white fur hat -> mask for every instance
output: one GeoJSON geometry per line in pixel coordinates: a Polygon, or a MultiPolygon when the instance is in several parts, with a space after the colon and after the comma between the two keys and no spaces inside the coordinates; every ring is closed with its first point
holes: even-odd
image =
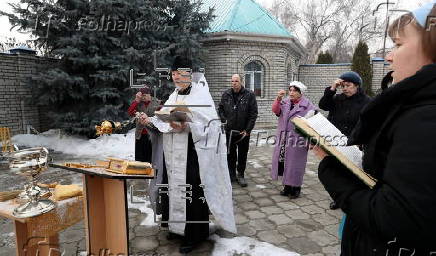
{"type": "Polygon", "coordinates": [[[301,93],[301,94],[305,93],[305,92],[307,89],[307,87],[302,83],[298,81],[292,81],[291,83],[290,81],[289,87],[293,86],[299,89],[301,93]]]}

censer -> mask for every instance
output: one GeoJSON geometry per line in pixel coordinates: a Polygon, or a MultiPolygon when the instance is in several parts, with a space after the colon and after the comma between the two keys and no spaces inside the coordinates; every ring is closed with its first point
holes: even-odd
{"type": "Polygon", "coordinates": [[[129,120],[128,120],[121,122],[117,122],[106,120],[103,121],[100,126],[96,125],[95,127],[96,131],[96,135],[99,136],[106,134],[110,135],[111,134],[115,132],[120,131],[125,127],[133,123],[145,113],[142,112],[136,112],[135,117],[129,120]]]}
{"type": "Polygon", "coordinates": [[[98,126],[95,126],[96,131],[96,135],[99,136],[105,134],[111,134],[116,131],[121,130],[123,126],[122,125],[120,122],[116,122],[105,120],[100,124],[102,125],[98,126]]]}

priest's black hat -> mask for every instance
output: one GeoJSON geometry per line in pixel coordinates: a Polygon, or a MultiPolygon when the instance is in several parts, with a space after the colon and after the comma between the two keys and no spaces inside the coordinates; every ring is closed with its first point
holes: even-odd
{"type": "Polygon", "coordinates": [[[192,69],[193,67],[192,60],[183,56],[177,55],[179,56],[176,56],[171,67],[171,70],[176,70],[180,68],[188,68],[192,69]]]}

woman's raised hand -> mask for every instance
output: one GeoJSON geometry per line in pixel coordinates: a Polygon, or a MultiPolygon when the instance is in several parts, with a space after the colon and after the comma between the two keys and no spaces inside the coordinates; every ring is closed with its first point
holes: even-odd
{"type": "Polygon", "coordinates": [[[280,90],[278,93],[277,100],[282,100],[286,93],[286,91],[284,90],[280,90]]]}

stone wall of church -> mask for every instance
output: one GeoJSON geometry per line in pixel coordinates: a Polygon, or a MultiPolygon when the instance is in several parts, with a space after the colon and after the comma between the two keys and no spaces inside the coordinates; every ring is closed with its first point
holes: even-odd
{"type": "Polygon", "coordinates": [[[208,52],[205,62],[205,75],[208,81],[211,93],[216,103],[218,103],[223,92],[227,89],[231,87],[231,75],[237,73],[244,77],[244,66],[252,61],[259,61],[262,65],[263,70],[262,83],[262,95],[257,97],[259,112],[257,123],[257,127],[272,126],[276,123],[277,117],[271,111],[271,105],[279,90],[285,88],[287,83],[298,73],[298,65],[299,57],[288,45],[275,43],[265,43],[236,41],[228,40],[230,41],[209,42],[204,44],[208,52]]]}

